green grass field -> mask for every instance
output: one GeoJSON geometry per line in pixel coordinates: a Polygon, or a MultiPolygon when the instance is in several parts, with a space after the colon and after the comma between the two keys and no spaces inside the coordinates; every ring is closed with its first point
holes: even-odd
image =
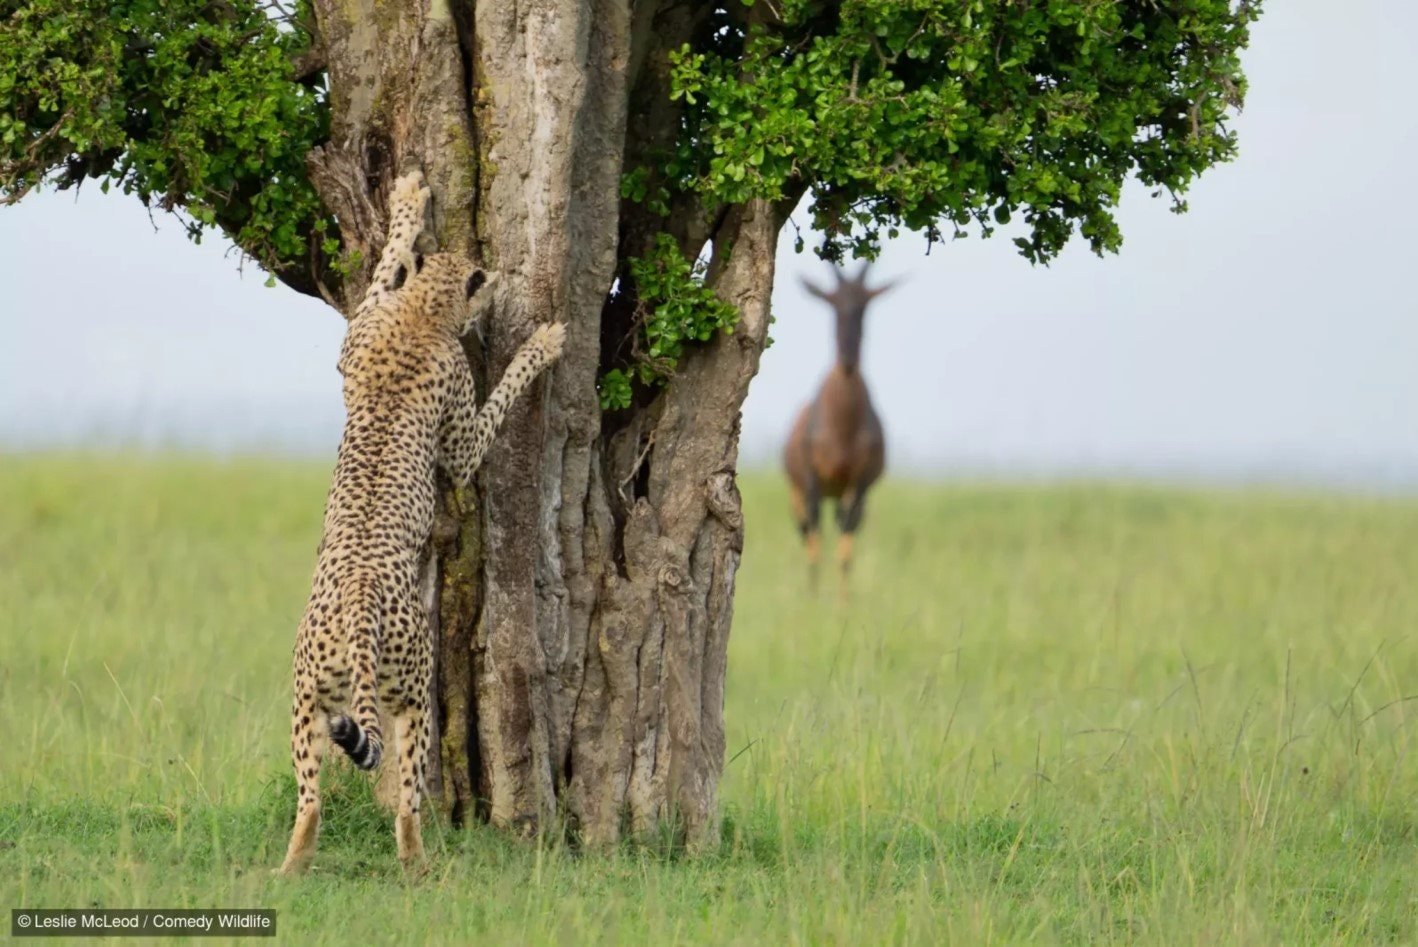
{"type": "Polygon", "coordinates": [[[317,871],[298,881],[273,879],[294,805],[286,752],[290,646],[311,575],[328,467],[284,462],[0,456],[0,907],[273,907],[284,940],[326,943],[1054,943],[1418,943],[1418,503],[1240,492],[1207,493],[1109,486],[1011,487],[887,483],[875,494],[861,538],[852,604],[809,598],[780,480],[768,474],[744,478],[749,528],[730,656],[724,845],[698,860],[642,849],[588,857],[555,843],[514,842],[487,828],[426,827],[433,869],[421,882],[405,882],[393,857],[392,826],[354,777],[331,783],[317,871]]]}

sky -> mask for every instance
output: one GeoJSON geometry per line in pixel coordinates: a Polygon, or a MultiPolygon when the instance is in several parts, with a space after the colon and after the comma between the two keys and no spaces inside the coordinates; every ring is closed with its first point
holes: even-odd
{"type": "MultiPolygon", "coordinates": [[[[1244,60],[1252,88],[1239,119],[1241,157],[1206,174],[1188,195],[1192,211],[1179,217],[1136,185],[1127,190],[1119,215],[1126,241],[1120,255],[1098,259],[1078,242],[1049,267],[1030,267],[1003,235],[926,247],[914,236],[889,243],[873,274],[904,279],[867,312],[864,372],[887,431],[889,469],[915,475],[1034,477],[1081,476],[1310,483],[1363,488],[1418,490],[1418,305],[1410,285],[1418,191],[1410,182],[1418,135],[1410,78],[1418,47],[1418,7],[1402,0],[1270,0],[1244,60]]],[[[274,451],[333,457],[343,417],[335,363],[344,322],[324,304],[265,283],[214,235],[194,248],[173,221],[152,220],[136,201],[86,188],[82,195],[43,193],[0,211],[0,267],[7,289],[0,310],[0,451],[83,445],[197,448],[222,454],[274,451]]],[[[742,454],[748,464],[772,464],[798,406],[807,401],[832,360],[831,313],[801,288],[800,276],[827,277],[826,266],[785,241],[780,251],[773,338],[745,407],[742,454]]]]}

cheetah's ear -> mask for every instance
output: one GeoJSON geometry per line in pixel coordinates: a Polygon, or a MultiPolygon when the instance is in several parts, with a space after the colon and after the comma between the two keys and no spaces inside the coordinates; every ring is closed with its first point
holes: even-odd
{"type": "Polygon", "coordinates": [[[462,335],[472,331],[477,331],[481,340],[481,331],[480,326],[493,306],[496,294],[488,290],[497,283],[497,274],[487,273],[479,267],[467,279],[468,292],[470,300],[468,304],[466,317],[462,335]]]}
{"type": "Polygon", "coordinates": [[[467,278],[466,285],[466,298],[471,299],[488,281],[487,274],[481,269],[477,269],[467,278]]]}

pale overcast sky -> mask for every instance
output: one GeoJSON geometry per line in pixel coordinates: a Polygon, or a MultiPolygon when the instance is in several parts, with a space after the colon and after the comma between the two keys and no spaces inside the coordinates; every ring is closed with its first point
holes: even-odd
{"type": "MultiPolygon", "coordinates": [[[[1030,268],[1006,239],[958,241],[924,256],[921,242],[905,238],[887,248],[878,275],[908,275],[867,317],[865,371],[885,423],[893,469],[976,475],[1101,474],[1309,481],[1385,486],[1418,484],[1418,308],[1410,282],[1418,192],[1411,183],[1418,138],[1411,78],[1418,48],[1418,7],[1403,0],[1270,0],[1245,61],[1252,84],[1236,162],[1211,171],[1190,193],[1191,213],[1178,217],[1134,187],[1120,211],[1126,242],[1121,255],[1098,260],[1079,244],[1049,268],[1030,268]]],[[[0,211],[0,257],[8,291],[0,315],[0,448],[103,443],[196,446],[220,451],[285,450],[332,457],[342,417],[334,363],[344,323],[321,303],[265,287],[254,268],[241,277],[218,239],[193,248],[170,221],[154,228],[137,203],[90,189],[81,196],[45,193],[0,211]]],[[[799,274],[823,275],[820,262],[782,248],[774,337],[746,408],[743,449],[749,461],[774,462],[780,438],[832,358],[827,310],[800,289],[799,274]]]]}

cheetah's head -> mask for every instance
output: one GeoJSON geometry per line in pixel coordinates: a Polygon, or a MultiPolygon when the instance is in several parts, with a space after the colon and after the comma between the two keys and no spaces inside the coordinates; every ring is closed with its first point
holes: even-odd
{"type": "Polygon", "coordinates": [[[474,296],[490,281],[484,270],[459,254],[443,252],[430,254],[417,258],[417,272],[409,281],[425,294],[431,315],[459,337],[471,328],[484,307],[474,305],[474,296]]]}

